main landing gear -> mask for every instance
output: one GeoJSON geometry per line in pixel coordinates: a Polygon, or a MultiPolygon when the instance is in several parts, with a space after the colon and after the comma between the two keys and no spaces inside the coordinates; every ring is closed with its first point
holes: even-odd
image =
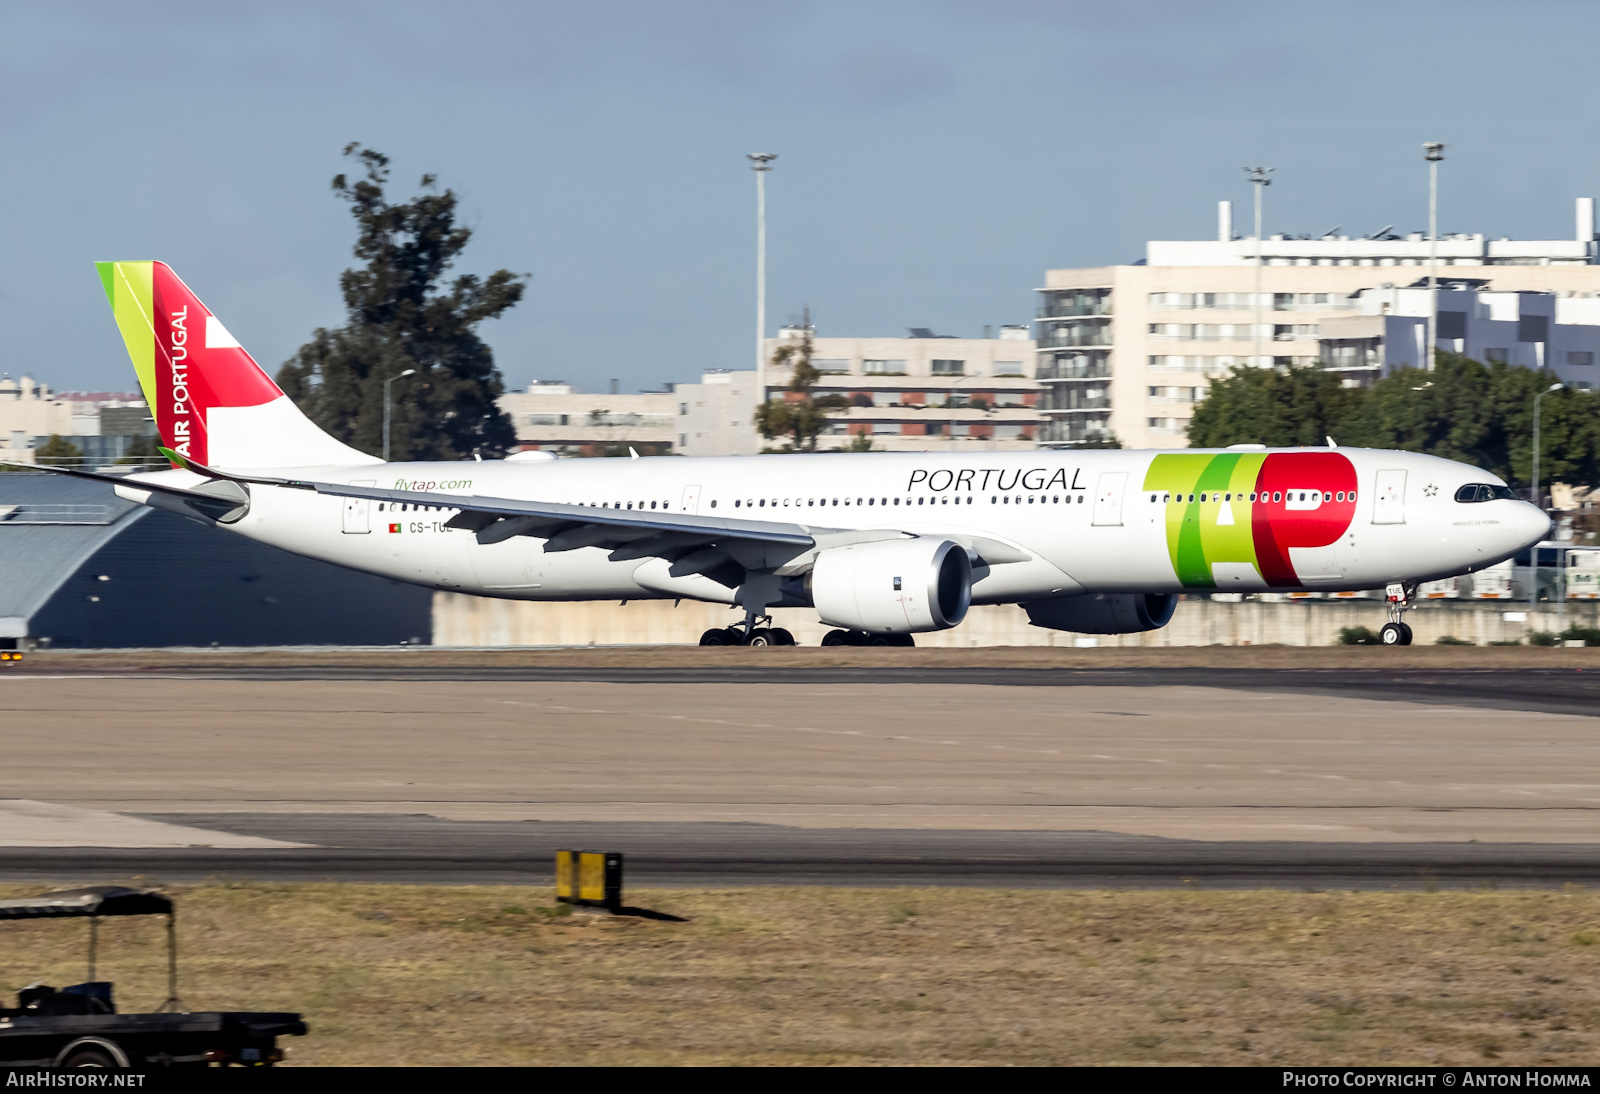
{"type": "Polygon", "coordinates": [[[913,647],[915,643],[911,634],[879,634],[850,630],[838,629],[830,632],[822,639],[821,646],[913,647]]]}
{"type": "Polygon", "coordinates": [[[797,644],[792,634],[787,629],[770,626],[771,616],[752,616],[741,626],[737,625],[724,628],[715,628],[705,631],[700,638],[699,646],[793,646],[797,644]]]}
{"type": "Polygon", "coordinates": [[[1403,614],[1414,595],[1415,586],[1409,586],[1399,583],[1393,583],[1386,586],[1386,598],[1388,605],[1389,621],[1380,629],[1380,642],[1386,646],[1404,646],[1412,644],[1413,638],[1412,628],[1403,621],[1403,614]]]}

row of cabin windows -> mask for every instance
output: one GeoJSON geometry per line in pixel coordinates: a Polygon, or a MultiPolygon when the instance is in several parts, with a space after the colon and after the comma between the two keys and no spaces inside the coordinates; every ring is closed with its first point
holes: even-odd
{"type": "MultiPolygon", "coordinates": [[[[669,509],[668,502],[642,501],[637,502],[586,503],[590,508],[640,509],[669,509]]],[[[415,505],[410,503],[387,503],[379,502],[377,508],[378,512],[444,511],[444,507],[415,505]]],[[[788,499],[735,499],[734,508],[789,507],[791,503],[788,499]]],[[[851,506],[852,500],[848,498],[818,499],[797,499],[792,502],[794,508],[805,507],[851,506]]],[[[858,498],[854,499],[855,506],[902,505],[902,498],[858,498]]],[[[952,503],[950,497],[929,498],[904,499],[904,505],[948,505],[952,503]]],[[[1041,496],[1036,499],[1039,503],[1061,503],[1063,499],[1061,495],[1041,496]]],[[[970,495],[954,498],[954,505],[973,504],[975,499],[970,495]]],[[[991,496],[991,504],[1011,503],[1010,496],[991,496]]],[[[1025,502],[1033,504],[1036,498],[1029,494],[1025,502]]],[[[1023,496],[1018,496],[1015,504],[1024,504],[1023,496]]],[[[1073,501],[1072,496],[1065,496],[1065,502],[1070,505],[1073,501]]],[[[717,508],[717,501],[713,499],[709,504],[710,508],[717,508]]],[[[1083,503],[1084,495],[1077,495],[1077,503],[1083,503]]]]}
{"type": "MultiPolygon", "coordinates": [[[[787,507],[792,503],[787,499],[746,499],[742,501],[737,499],[733,502],[736,508],[787,507]]],[[[851,506],[852,502],[850,498],[816,499],[803,499],[795,498],[792,507],[839,506],[851,506]]],[[[903,502],[901,498],[865,498],[859,497],[853,500],[856,506],[899,505],[903,502]]],[[[951,504],[950,498],[919,498],[914,501],[909,498],[903,499],[906,506],[914,504],[920,505],[951,504]]],[[[965,504],[973,504],[972,496],[966,496],[965,504]]],[[[964,501],[958,496],[953,503],[959,505],[964,501]]],[[[715,508],[716,502],[712,500],[711,505],[715,508]]]]}
{"type": "MultiPolygon", "coordinates": [[[[1203,503],[1235,500],[1234,493],[1203,492],[1196,494],[1150,494],[1150,502],[1188,504],[1198,500],[1203,503]]],[[[1298,500],[1302,502],[1355,502],[1356,491],[1323,492],[1319,491],[1298,491],[1298,500]]],[[[625,509],[669,509],[668,502],[642,501],[636,502],[588,503],[590,507],[625,509]]],[[[789,499],[735,499],[734,508],[790,507],[789,499]]],[[[793,500],[793,507],[840,506],[841,499],[797,499],[793,500]]],[[[901,505],[902,498],[857,498],[853,503],[858,506],[901,505]]],[[[398,512],[421,511],[443,511],[443,507],[415,505],[408,503],[389,503],[389,509],[398,512]]],[[[1267,503],[1268,494],[1239,492],[1236,499],[1267,503]]],[[[919,498],[914,501],[916,505],[950,504],[950,498],[919,498]]],[[[1041,503],[1062,503],[1060,495],[1040,496],[1036,499],[1041,503]]],[[[991,495],[991,504],[1011,503],[1010,497],[1005,495],[991,495]]],[[[1284,501],[1284,492],[1271,492],[1269,501],[1276,503],[1284,501]]],[[[386,512],[386,503],[379,502],[377,508],[379,512],[386,512]]],[[[841,503],[848,508],[853,502],[845,497],[841,503]]],[[[1028,505],[1035,502],[1034,495],[1026,495],[1028,505]]],[[[970,494],[964,500],[967,505],[974,503],[970,494]]],[[[1083,503],[1085,497],[1081,494],[1077,496],[1077,503],[1083,503]]],[[[1066,496],[1066,504],[1073,504],[1072,496],[1066,496]]],[[[717,508],[717,500],[711,500],[710,508],[717,508]]],[[[1288,492],[1288,497],[1292,502],[1296,492],[1288,492]]],[[[908,498],[903,503],[909,507],[914,502],[908,498]]],[[[956,497],[955,504],[962,504],[964,498],[956,497]]],[[[1020,495],[1015,503],[1024,504],[1020,495]]]]}
{"type": "MultiPolygon", "coordinates": [[[[1150,494],[1150,503],[1230,502],[1235,500],[1266,503],[1269,499],[1268,493],[1202,492],[1198,494],[1150,494]]],[[[1296,493],[1300,502],[1356,502],[1356,491],[1300,491],[1287,493],[1288,500],[1294,501],[1296,493]]],[[[598,508],[667,510],[668,502],[642,501],[585,503],[598,508]]],[[[734,508],[791,507],[790,499],[735,499],[734,508]]],[[[793,507],[852,506],[852,499],[797,499],[792,502],[793,507]]],[[[1026,495],[1016,497],[1015,503],[1060,504],[1064,500],[1062,495],[1026,495]]],[[[388,503],[388,510],[398,512],[423,511],[444,511],[444,507],[416,505],[408,503],[388,503]]],[[[854,499],[855,506],[902,505],[902,498],[858,498],[854,499]]],[[[951,504],[950,497],[919,498],[914,501],[909,498],[904,499],[904,505],[951,504]]],[[[1012,498],[1007,495],[991,495],[991,504],[1012,504],[1012,498]]],[[[1277,503],[1285,500],[1285,492],[1270,493],[1270,502],[1277,503]]],[[[955,497],[954,504],[973,504],[973,496],[955,497]]],[[[384,512],[387,506],[380,501],[377,511],[384,512]]],[[[1077,503],[1083,504],[1085,495],[1076,495],[1077,503]]],[[[1066,504],[1073,504],[1073,495],[1064,498],[1066,504]]],[[[714,509],[718,503],[712,499],[708,505],[714,509]]]]}
{"type": "MultiPolygon", "coordinates": [[[[1357,496],[1355,491],[1326,492],[1322,491],[1291,491],[1286,493],[1281,491],[1272,493],[1260,492],[1259,497],[1260,502],[1281,502],[1285,500],[1294,501],[1297,493],[1300,502],[1354,502],[1357,496]]],[[[1149,499],[1152,504],[1157,502],[1186,504],[1196,502],[1197,494],[1176,494],[1151,494],[1149,499]]],[[[1197,495],[1200,502],[1216,502],[1236,500],[1235,493],[1203,492],[1197,495]]],[[[1257,502],[1259,493],[1253,492],[1246,494],[1241,492],[1237,494],[1237,500],[1257,502]]]]}
{"type": "MultiPolygon", "coordinates": [[[[668,502],[642,501],[637,502],[583,503],[592,508],[668,510],[668,502]]],[[[791,503],[788,499],[735,499],[734,508],[789,507],[791,503]]],[[[850,498],[816,499],[797,499],[792,502],[794,508],[805,507],[852,506],[850,498]]],[[[444,507],[415,505],[408,503],[387,503],[387,511],[400,512],[423,511],[444,511],[444,507]]],[[[858,498],[854,499],[855,506],[902,505],[902,498],[858,498]]],[[[904,499],[904,505],[951,505],[951,497],[929,498],[904,499]]],[[[1041,496],[1026,495],[1026,503],[1059,504],[1064,500],[1060,495],[1041,496]]],[[[1012,499],[1006,495],[991,496],[991,504],[1010,504],[1012,499]]],[[[973,496],[954,498],[954,505],[974,504],[973,496]]],[[[378,512],[386,512],[386,503],[380,502],[377,507],[378,512]]],[[[1073,497],[1069,495],[1064,498],[1066,504],[1073,504],[1073,497]]],[[[1079,504],[1084,503],[1084,495],[1077,495],[1076,499],[1079,504]]],[[[1024,504],[1024,496],[1018,496],[1015,504],[1024,504]]],[[[717,501],[713,499],[709,504],[710,508],[717,508],[717,501]]],[[[1151,500],[1157,500],[1153,494],[1151,500]]]]}

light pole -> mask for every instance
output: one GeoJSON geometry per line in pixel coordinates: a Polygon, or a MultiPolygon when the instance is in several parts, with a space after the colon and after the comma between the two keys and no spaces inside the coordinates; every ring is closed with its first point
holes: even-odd
{"type": "Polygon", "coordinates": [[[407,369],[384,381],[384,405],[382,438],[383,460],[388,463],[390,456],[391,412],[392,403],[391,398],[391,386],[394,381],[415,374],[416,369],[407,369]]]}
{"type": "Polygon", "coordinates": [[[1263,264],[1262,245],[1262,217],[1263,189],[1270,184],[1270,175],[1274,169],[1270,167],[1246,167],[1247,177],[1254,186],[1254,227],[1256,246],[1253,336],[1253,365],[1259,367],[1260,361],[1262,275],[1261,270],[1263,264]]]}
{"type": "Polygon", "coordinates": [[[757,308],[756,331],[756,388],[758,399],[758,407],[765,404],[767,397],[765,385],[765,347],[766,275],[766,246],[765,173],[771,170],[770,163],[778,157],[775,153],[747,154],[757,179],[757,308]]]}
{"type": "Polygon", "coordinates": [[[1437,142],[1424,142],[1425,159],[1429,166],[1429,215],[1430,269],[1428,282],[1429,298],[1429,319],[1426,362],[1424,366],[1427,370],[1434,370],[1436,361],[1438,308],[1437,303],[1437,241],[1437,193],[1438,165],[1443,159],[1444,144],[1437,142]]]}
{"type": "MultiPolygon", "coordinates": [[[[1532,502],[1542,510],[1540,484],[1540,406],[1542,398],[1547,394],[1561,389],[1565,386],[1559,382],[1535,394],[1534,405],[1532,454],[1532,502]]],[[[1536,607],[1538,596],[1538,548],[1536,544],[1531,550],[1530,567],[1530,607],[1536,607]]]]}

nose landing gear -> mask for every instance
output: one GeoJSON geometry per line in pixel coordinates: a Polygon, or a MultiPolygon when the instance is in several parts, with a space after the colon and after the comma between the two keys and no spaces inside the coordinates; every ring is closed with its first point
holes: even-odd
{"type": "Polygon", "coordinates": [[[1410,586],[1400,583],[1393,583],[1386,586],[1386,598],[1388,606],[1389,622],[1382,627],[1380,633],[1381,644],[1388,646],[1404,646],[1412,644],[1413,636],[1412,628],[1403,621],[1403,614],[1415,594],[1415,585],[1410,586]]]}

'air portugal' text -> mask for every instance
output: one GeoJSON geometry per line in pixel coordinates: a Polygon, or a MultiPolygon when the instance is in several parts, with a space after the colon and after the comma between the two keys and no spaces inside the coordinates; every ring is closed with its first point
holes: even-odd
{"type": "Polygon", "coordinates": [[[190,411],[191,401],[187,384],[187,305],[171,314],[170,339],[171,394],[174,417],[173,432],[174,450],[186,456],[190,454],[190,411]]]}

